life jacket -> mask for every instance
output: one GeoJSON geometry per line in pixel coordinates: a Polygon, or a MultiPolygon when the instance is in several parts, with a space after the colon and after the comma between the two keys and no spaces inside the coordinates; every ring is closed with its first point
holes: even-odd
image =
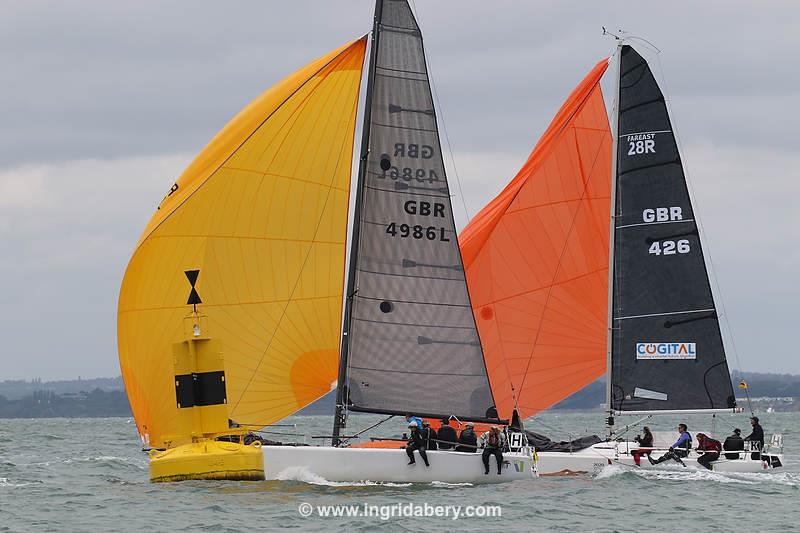
{"type": "Polygon", "coordinates": [[[499,435],[492,432],[490,432],[487,439],[487,445],[490,447],[497,448],[500,444],[500,440],[499,435]]]}
{"type": "Polygon", "coordinates": [[[693,446],[692,445],[692,436],[687,431],[686,434],[688,436],[688,440],[685,442],[683,446],[677,447],[677,449],[684,450],[691,450],[693,446]]]}

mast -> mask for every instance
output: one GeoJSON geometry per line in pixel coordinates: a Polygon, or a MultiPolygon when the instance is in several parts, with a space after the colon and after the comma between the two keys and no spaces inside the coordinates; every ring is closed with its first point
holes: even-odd
{"type": "Polygon", "coordinates": [[[612,143],[612,163],[611,178],[609,248],[608,287],[608,322],[606,372],[606,405],[607,413],[606,426],[609,439],[613,436],[614,412],[612,404],[612,379],[613,328],[614,282],[614,274],[615,252],[614,254],[617,208],[617,180],[618,140],[620,101],[621,54],[623,41],[618,39],[617,49],[614,55],[617,59],[617,64],[614,93],[615,97],[615,108],[611,123],[612,143]]]}
{"type": "Polygon", "coordinates": [[[372,99],[376,66],[376,58],[379,39],[379,26],[381,18],[383,4],[382,0],[376,0],[372,33],[370,43],[370,52],[362,131],[361,149],[357,179],[349,264],[344,315],[343,320],[339,370],[337,384],[336,401],[332,445],[336,446],[340,443],[339,436],[341,431],[346,425],[346,412],[345,407],[348,400],[347,381],[347,370],[349,346],[349,341],[348,337],[354,296],[356,291],[356,270],[360,231],[360,215],[363,199],[363,185],[369,151],[370,130],[372,109],[372,99]]]}

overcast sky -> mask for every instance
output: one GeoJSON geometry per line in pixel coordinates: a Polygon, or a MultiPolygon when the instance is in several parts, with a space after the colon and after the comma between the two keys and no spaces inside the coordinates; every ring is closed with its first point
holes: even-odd
{"type": "MultiPolygon", "coordinates": [[[[373,5],[371,0],[220,2],[74,2],[4,1],[0,29],[0,330],[0,379],[41,377],[47,379],[117,375],[116,304],[122,275],[136,240],[161,197],[190,160],[241,107],[279,79],[339,45],[370,30],[373,5]]],[[[601,25],[646,37],[663,51],[653,65],[663,76],[696,199],[741,364],[744,370],[800,373],[800,354],[795,337],[800,265],[800,225],[797,136],[800,94],[800,5],[796,2],[574,2],[415,0],[445,124],[470,216],[491,199],[516,172],[567,95],[595,62],[612,51],[615,43],[601,35],[601,25]]],[[[460,226],[467,220],[459,198],[453,201],[460,226]]],[[[728,344],[731,367],[740,367],[728,344]]]]}

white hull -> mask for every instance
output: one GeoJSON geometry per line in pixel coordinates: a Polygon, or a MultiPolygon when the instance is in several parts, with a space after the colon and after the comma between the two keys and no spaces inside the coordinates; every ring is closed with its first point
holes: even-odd
{"type": "Polygon", "coordinates": [[[415,451],[416,464],[408,465],[408,458],[404,450],[396,449],[271,446],[263,446],[265,479],[270,480],[306,480],[317,476],[331,482],[363,482],[428,483],[434,482],[484,484],[509,482],[515,480],[530,480],[537,476],[532,453],[525,451],[504,454],[504,463],[501,475],[497,474],[495,457],[490,457],[490,473],[486,476],[480,453],[467,453],[451,451],[427,451],[430,467],[426,467],[415,451]]]}
{"type": "MultiPolygon", "coordinates": [[[[541,475],[559,475],[574,473],[596,474],[608,465],[612,464],[635,467],[635,463],[628,450],[637,448],[635,443],[614,443],[604,442],[576,452],[539,452],[537,467],[541,475]]],[[[713,472],[768,472],[774,469],[764,461],[750,459],[750,453],[741,453],[739,459],[726,459],[723,454],[721,458],[711,464],[713,472]]],[[[671,460],[655,465],[651,465],[646,456],[641,456],[641,469],[673,469],[681,464],[671,460]]],[[[697,463],[698,454],[693,450],[688,457],[681,459],[687,468],[706,470],[703,466],[697,463]]],[[[667,450],[653,450],[652,457],[655,459],[662,456],[667,450]]],[[[770,454],[777,457],[783,465],[783,456],[779,454],[770,454]]]]}

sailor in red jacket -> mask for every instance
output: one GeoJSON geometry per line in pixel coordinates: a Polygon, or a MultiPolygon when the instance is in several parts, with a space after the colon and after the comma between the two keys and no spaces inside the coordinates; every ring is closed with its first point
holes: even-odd
{"type": "Polygon", "coordinates": [[[705,452],[696,460],[700,464],[711,471],[712,468],[710,463],[718,459],[722,450],[722,444],[717,440],[713,439],[702,433],[698,433],[696,436],[698,440],[697,450],[705,452]]]}

